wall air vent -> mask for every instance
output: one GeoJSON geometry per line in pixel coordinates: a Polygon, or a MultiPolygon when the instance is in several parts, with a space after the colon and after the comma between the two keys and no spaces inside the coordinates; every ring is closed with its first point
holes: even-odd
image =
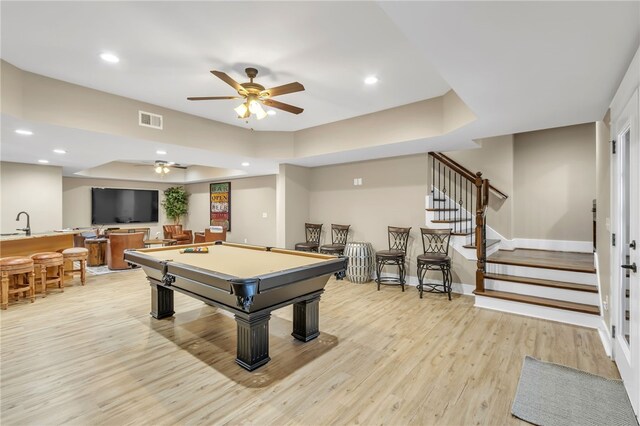
{"type": "Polygon", "coordinates": [[[149,127],[162,130],[163,128],[163,117],[160,115],[147,112],[139,110],[139,126],[149,127]]]}

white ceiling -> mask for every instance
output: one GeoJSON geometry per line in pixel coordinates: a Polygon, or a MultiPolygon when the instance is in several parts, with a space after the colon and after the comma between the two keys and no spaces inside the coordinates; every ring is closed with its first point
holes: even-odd
{"type": "MultiPolygon", "coordinates": [[[[258,82],[268,87],[299,80],[306,87],[304,92],[281,96],[280,100],[306,109],[299,117],[282,112],[250,125],[257,130],[299,130],[438,96],[452,88],[479,118],[474,123],[443,137],[287,161],[311,166],[422,152],[447,146],[468,146],[472,139],[601,120],[640,41],[640,2],[126,2],[1,2],[1,57],[17,67],[43,75],[235,125],[247,126],[233,116],[234,101],[188,102],[186,96],[233,95],[233,89],[207,72],[211,69],[223,70],[241,82],[246,65],[259,68],[258,82]],[[97,57],[103,50],[115,53],[122,59],[117,65],[106,64],[97,57]],[[377,86],[365,86],[362,79],[372,73],[381,79],[377,86]]],[[[117,150],[65,160],[74,162],[70,170],[119,160],[156,159],[148,151],[158,149],[158,144],[119,140],[140,147],[125,157],[117,150]]],[[[222,167],[236,168],[243,159],[209,155],[180,148],[180,157],[169,160],[188,163],[222,167]]],[[[33,163],[33,151],[19,146],[24,140],[5,130],[6,119],[2,131],[2,158],[33,163]]],[[[84,134],[43,125],[44,141],[50,131],[53,138],[87,144],[84,134]]],[[[277,169],[278,159],[265,159],[260,168],[247,172],[254,175],[277,169]]],[[[105,134],[91,140],[102,141],[105,134]]]]}
{"type": "Polygon", "coordinates": [[[24,70],[238,126],[246,126],[232,110],[241,102],[234,100],[187,102],[187,96],[236,96],[234,89],[209,73],[211,69],[221,70],[240,82],[248,81],[244,72],[246,66],[255,66],[259,72],[256,81],[268,88],[298,80],[307,89],[303,92],[281,96],[277,99],[304,108],[304,112],[298,116],[278,111],[276,116],[250,123],[254,129],[292,131],[324,124],[442,95],[450,88],[374,2],[192,2],[185,4],[181,2],[8,2],[2,1],[2,58],[24,70]],[[107,64],[98,57],[103,51],[113,52],[121,58],[118,64],[107,64]],[[365,85],[363,79],[370,74],[378,75],[381,81],[374,87],[365,85]]]}

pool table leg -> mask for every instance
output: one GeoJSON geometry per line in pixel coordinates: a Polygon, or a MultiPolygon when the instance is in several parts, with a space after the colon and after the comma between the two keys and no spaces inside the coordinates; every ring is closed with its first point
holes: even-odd
{"type": "Polygon", "coordinates": [[[174,312],[174,291],[151,281],[151,314],[155,319],[160,319],[173,316],[174,312]]]}
{"type": "Polygon", "coordinates": [[[251,371],[265,364],[270,360],[269,353],[269,328],[270,312],[258,315],[246,315],[240,316],[236,313],[235,318],[237,325],[237,355],[236,362],[245,369],[251,371]]]}
{"type": "Polygon", "coordinates": [[[319,307],[320,295],[317,295],[309,299],[293,304],[293,329],[292,336],[298,340],[305,342],[307,342],[315,338],[320,334],[319,329],[319,307]]]}

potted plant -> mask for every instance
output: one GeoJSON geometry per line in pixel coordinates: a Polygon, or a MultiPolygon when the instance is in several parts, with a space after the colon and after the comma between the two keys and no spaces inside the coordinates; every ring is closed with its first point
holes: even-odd
{"type": "Polygon", "coordinates": [[[173,187],[170,187],[164,190],[164,199],[162,203],[167,218],[172,219],[176,225],[180,224],[180,218],[188,212],[188,199],[189,195],[183,186],[177,186],[173,187]]]}

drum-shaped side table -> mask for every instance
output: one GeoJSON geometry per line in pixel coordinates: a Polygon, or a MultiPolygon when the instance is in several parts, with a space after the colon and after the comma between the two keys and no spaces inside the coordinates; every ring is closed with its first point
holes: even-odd
{"type": "Polygon", "coordinates": [[[90,238],[85,240],[84,244],[88,251],[87,266],[101,266],[106,264],[106,256],[107,238],[90,238]]]}
{"type": "Polygon", "coordinates": [[[354,283],[365,283],[371,281],[374,269],[373,250],[371,243],[365,242],[347,242],[344,251],[344,256],[348,258],[348,262],[346,270],[346,279],[354,283]]]}

